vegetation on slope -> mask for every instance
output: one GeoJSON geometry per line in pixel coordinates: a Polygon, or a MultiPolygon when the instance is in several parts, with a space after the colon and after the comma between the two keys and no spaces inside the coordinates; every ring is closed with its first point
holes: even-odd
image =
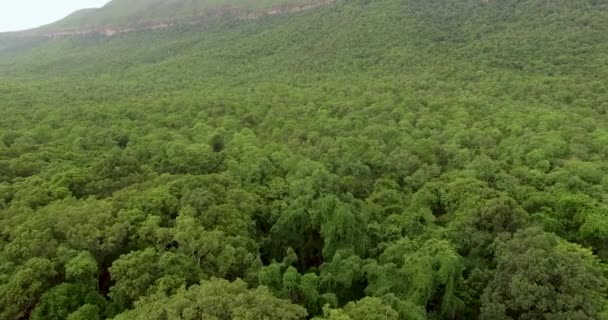
{"type": "Polygon", "coordinates": [[[608,12],[605,1],[478,0],[380,0],[346,1],[305,13],[247,21],[225,18],[200,26],[186,26],[106,37],[88,36],[49,41],[5,40],[0,57],[0,319],[403,319],[607,319],[608,201],[608,125],[605,57],[608,50],[608,12]]]}
{"type": "Polygon", "coordinates": [[[98,9],[87,9],[76,12],[66,18],[42,28],[45,31],[97,28],[106,26],[123,27],[138,25],[142,23],[152,23],[156,21],[175,21],[190,22],[194,19],[208,15],[210,11],[218,11],[236,8],[247,10],[263,9],[288,5],[311,2],[310,0],[113,0],[103,7],[98,9]]]}

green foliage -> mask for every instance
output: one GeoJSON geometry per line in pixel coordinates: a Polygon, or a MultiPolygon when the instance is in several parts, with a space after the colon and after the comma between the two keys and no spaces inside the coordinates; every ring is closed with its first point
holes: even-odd
{"type": "Polygon", "coordinates": [[[205,319],[241,319],[245,320],[262,319],[276,319],[289,320],[304,319],[307,314],[303,308],[274,297],[263,286],[253,290],[247,289],[246,284],[240,280],[232,283],[219,279],[212,279],[186,289],[180,289],[176,294],[169,297],[162,294],[153,295],[139,302],[135,309],[126,312],[114,318],[115,320],[130,319],[136,320],[141,319],[182,319],[186,320],[205,319]]]}
{"type": "Polygon", "coordinates": [[[78,280],[83,280],[90,279],[95,277],[97,272],[97,262],[93,256],[87,251],[83,251],[73,258],[68,261],[65,265],[65,271],[66,279],[71,281],[78,280]]]}
{"type": "Polygon", "coordinates": [[[100,319],[99,314],[99,309],[95,306],[90,304],[86,304],[82,306],[78,309],[78,310],[70,314],[66,319],[69,320],[98,320],[100,319]]]}
{"type": "Polygon", "coordinates": [[[465,306],[458,294],[462,281],[463,264],[462,259],[455,251],[452,245],[447,241],[432,239],[420,245],[405,238],[388,247],[379,258],[380,264],[374,263],[367,266],[365,271],[369,276],[369,285],[366,291],[375,296],[382,296],[388,294],[395,294],[398,298],[423,306],[429,307],[440,314],[442,318],[454,318],[457,314],[462,313],[465,306]]]}
{"type": "Polygon", "coordinates": [[[235,20],[233,5],[249,12],[301,2],[288,0],[199,1],[115,0],[102,9],[82,12],[38,32],[83,26],[128,28],[171,20],[175,26],[156,30],[122,33],[109,37],[88,35],[51,39],[0,33],[0,319],[349,319],[605,319],[608,251],[607,94],[608,8],[605,1],[485,0],[414,0],[336,1],[313,10],[235,20]],[[192,24],[192,16],[208,15],[209,19],[192,24]]]}
{"type": "Polygon", "coordinates": [[[500,244],[498,250],[496,275],[484,292],[481,318],[488,319],[535,318],[544,317],[555,319],[605,319],[605,308],[607,304],[607,282],[602,272],[602,267],[590,251],[574,244],[568,243],[552,234],[547,234],[537,229],[527,229],[515,234],[513,239],[500,244]]]}
{"type": "Polygon", "coordinates": [[[18,319],[27,316],[40,297],[49,289],[53,286],[54,278],[57,274],[51,261],[41,258],[32,258],[17,269],[8,282],[4,283],[0,287],[0,318],[9,319],[18,319]]]}
{"type": "Polygon", "coordinates": [[[367,297],[359,301],[353,302],[346,305],[343,310],[334,310],[327,308],[324,311],[324,317],[319,319],[350,320],[395,320],[400,319],[398,313],[389,306],[386,305],[378,298],[367,297]]]}
{"type": "Polygon", "coordinates": [[[93,314],[93,317],[97,316],[99,312],[105,305],[105,299],[93,290],[95,289],[84,285],[68,283],[63,283],[46,292],[40,299],[31,315],[31,319],[41,320],[44,319],[65,319],[71,316],[72,312],[76,313],[74,317],[85,312],[89,314],[93,314]],[[94,308],[95,313],[91,310],[80,310],[84,305],[91,306],[86,309],[94,308]]]}

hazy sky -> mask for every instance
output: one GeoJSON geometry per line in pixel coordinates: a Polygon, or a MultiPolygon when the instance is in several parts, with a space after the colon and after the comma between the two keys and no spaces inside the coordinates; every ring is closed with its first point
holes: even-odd
{"type": "Polygon", "coordinates": [[[27,29],[50,23],[60,19],[79,9],[87,8],[100,7],[110,1],[108,0],[0,0],[0,32],[5,31],[13,31],[27,29]]]}

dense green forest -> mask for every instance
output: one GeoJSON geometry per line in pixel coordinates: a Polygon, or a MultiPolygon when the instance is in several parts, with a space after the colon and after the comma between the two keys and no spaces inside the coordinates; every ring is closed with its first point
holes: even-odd
{"type": "Polygon", "coordinates": [[[222,17],[197,25],[186,24],[160,30],[135,32],[107,37],[91,35],[52,39],[0,35],[0,319],[135,320],[255,319],[378,320],[401,319],[608,320],[608,0],[340,0],[333,4],[299,13],[244,20],[222,17]]]}

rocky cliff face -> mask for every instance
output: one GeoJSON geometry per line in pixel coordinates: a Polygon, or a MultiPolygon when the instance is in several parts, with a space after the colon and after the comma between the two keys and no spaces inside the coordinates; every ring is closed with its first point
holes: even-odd
{"type": "Polygon", "coordinates": [[[224,17],[233,17],[239,19],[246,20],[257,19],[266,16],[270,16],[284,14],[291,14],[309,10],[332,4],[337,0],[308,0],[297,4],[279,6],[251,11],[242,8],[234,7],[220,7],[215,9],[209,10],[203,15],[192,18],[188,21],[177,21],[172,19],[152,21],[141,21],[127,27],[109,26],[98,27],[96,28],[63,30],[43,33],[31,32],[26,33],[23,35],[30,35],[41,36],[49,38],[60,38],[72,36],[93,35],[110,36],[137,31],[154,30],[166,28],[179,24],[187,24],[194,25],[203,23],[211,18],[224,17]]]}

